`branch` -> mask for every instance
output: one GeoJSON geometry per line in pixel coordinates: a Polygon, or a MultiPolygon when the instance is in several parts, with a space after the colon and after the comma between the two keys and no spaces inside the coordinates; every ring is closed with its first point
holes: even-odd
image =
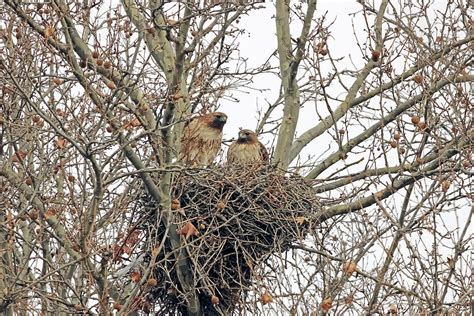
{"type": "MultiPolygon", "coordinates": [[[[155,28],[153,33],[151,34],[145,31],[147,27],[147,19],[140,13],[136,4],[130,0],[121,0],[124,8],[127,15],[140,32],[145,35],[145,40],[148,48],[153,58],[163,71],[168,83],[170,83],[173,79],[174,71],[175,57],[170,43],[166,37],[166,31],[162,28],[159,29],[155,28]]],[[[161,14],[154,14],[154,22],[158,25],[166,25],[164,18],[161,14]]],[[[152,1],[153,5],[156,1],[152,1]]]]}
{"type": "MultiPolygon", "coordinates": [[[[289,161],[291,162],[311,140],[322,134],[323,132],[327,130],[346,114],[351,107],[351,105],[359,90],[374,67],[380,63],[370,60],[369,61],[360,72],[356,79],[350,88],[344,101],[337,107],[335,111],[322,120],[318,125],[306,132],[295,141],[291,148],[289,156],[289,161]]],[[[383,47],[382,36],[382,19],[389,0],[382,1],[376,20],[376,33],[377,40],[376,49],[381,51],[383,47]]]]}
{"type": "MultiPolygon", "coordinates": [[[[334,111],[333,115],[329,115],[323,119],[320,123],[308,130],[295,140],[291,149],[290,156],[290,161],[294,160],[304,147],[305,147],[313,140],[324,133],[333,123],[341,118],[346,114],[348,110],[392,88],[411,76],[421,69],[432,63],[434,59],[435,61],[452,51],[453,49],[468,43],[474,39],[474,33],[465,38],[456,42],[450,46],[437,52],[429,58],[421,60],[414,66],[392,80],[371,91],[364,95],[358,97],[354,99],[349,97],[361,77],[363,73],[360,74],[353,85],[350,89],[346,98],[334,111]]],[[[366,67],[372,63],[374,62],[369,62],[366,67]]]]}
{"type": "Polygon", "coordinates": [[[468,139],[463,139],[459,144],[455,140],[447,145],[442,153],[438,153],[438,158],[434,160],[423,169],[417,172],[412,173],[412,175],[403,177],[394,181],[392,185],[382,190],[371,195],[359,199],[354,202],[346,204],[331,207],[327,209],[321,217],[320,221],[322,222],[332,217],[341,215],[365,208],[387,198],[395,193],[400,189],[417,181],[431,174],[441,165],[450,158],[459,153],[458,148],[462,148],[464,146],[469,144],[472,141],[468,139]]]}
{"type": "Polygon", "coordinates": [[[368,138],[394,120],[402,113],[424,99],[438,91],[443,87],[451,83],[456,83],[474,81],[474,75],[467,75],[458,77],[452,76],[446,79],[442,79],[432,86],[429,90],[415,96],[409,100],[403,103],[381,119],[379,122],[373,125],[365,131],[347,142],[342,148],[328,157],[320,164],[312,170],[309,173],[305,178],[313,179],[320,175],[324,171],[342,158],[356,146],[368,138]]]}
{"type": "Polygon", "coordinates": [[[340,187],[356,182],[356,181],[366,179],[367,177],[378,176],[388,174],[393,174],[397,173],[401,171],[412,171],[416,170],[416,166],[411,164],[406,164],[398,166],[382,168],[378,168],[365,170],[355,174],[348,175],[341,179],[325,184],[315,187],[316,192],[320,193],[333,190],[340,187]]]}
{"type": "MultiPolygon", "coordinates": [[[[278,167],[284,170],[289,166],[289,153],[294,137],[300,109],[299,90],[295,79],[298,69],[292,66],[295,61],[292,56],[291,47],[291,37],[289,23],[289,3],[284,0],[276,0],[276,17],[277,43],[280,66],[280,70],[284,97],[284,105],[282,122],[278,134],[277,143],[275,149],[275,153],[274,160],[278,167]]],[[[314,13],[315,5],[311,2],[307,9],[312,8],[314,13]]],[[[304,26],[309,28],[311,23],[307,22],[304,26]]],[[[304,28],[301,34],[305,34],[304,28]]],[[[311,11],[307,12],[312,15],[311,11]]]]}
{"type": "MultiPolygon", "coordinates": [[[[173,152],[179,150],[179,141],[184,123],[176,124],[171,132],[176,112],[179,119],[187,115],[190,110],[188,105],[186,80],[184,75],[185,45],[191,19],[186,19],[180,27],[174,54],[169,42],[166,38],[166,32],[162,30],[157,30],[158,36],[146,34],[146,40],[153,57],[165,73],[167,79],[169,96],[181,95],[177,102],[170,97],[166,107],[162,124],[169,127],[161,129],[163,140],[168,146],[165,152],[164,164],[172,164],[173,152]]],[[[200,302],[195,290],[191,264],[186,255],[186,248],[182,245],[180,237],[177,233],[177,228],[173,221],[173,216],[170,210],[170,192],[173,174],[167,173],[163,175],[158,188],[154,183],[152,178],[146,173],[140,174],[152,183],[147,184],[156,192],[150,192],[155,199],[160,204],[160,208],[163,212],[163,220],[165,227],[169,229],[168,234],[172,248],[176,253],[176,272],[187,301],[187,311],[189,315],[200,315],[200,302]]],[[[122,0],[124,5],[131,20],[142,32],[146,24],[145,19],[136,8],[131,6],[130,0],[122,0]]],[[[165,24],[158,1],[151,1],[150,5],[153,12],[154,22],[157,26],[165,24]]],[[[124,150],[128,159],[140,170],[145,168],[133,150],[128,145],[124,150]]],[[[191,2],[185,6],[184,15],[191,16],[191,2]]]]}
{"type": "MultiPolygon", "coordinates": [[[[104,67],[99,67],[91,56],[92,52],[80,36],[75,27],[76,23],[71,18],[68,13],[68,8],[64,1],[56,0],[56,3],[62,14],[62,17],[67,25],[65,32],[69,34],[73,43],[73,51],[82,59],[87,61],[87,66],[102,76],[107,80],[113,81],[119,88],[123,88],[134,102],[142,111],[147,123],[146,129],[154,130],[156,127],[156,120],[142,92],[132,84],[132,82],[118,71],[105,69],[104,67]]],[[[20,8],[17,3],[10,0],[5,0],[5,3],[15,12],[18,17],[24,21],[34,30],[45,39],[48,43],[66,56],[68,56],[69,46],[56,40],[50,36],[46,36],[43,28],[20,8]]],[[[65,60],[71,62],[70,58],[65,60]]]]}
{"type": "Polygon", "coordinates": [[[80,253],[75,250],[67,235],[66,231],[63,225],[61,224],[56,215],[46,214],[46,210],[41,199],[37,196],[35,191],[29,186],[18,179],[17,175],[7,164],[3,164],[3,167],[0,171],[0,176],[4,177],[15,187],[19,190],[24,193],[25,197],[30,201],[39,212],[42,218],[44,218],[51,228],[54,233],[55,238],[65,249],[68,254],[74,259],[79,261],[83,259],[83,257],[80,253]]]}

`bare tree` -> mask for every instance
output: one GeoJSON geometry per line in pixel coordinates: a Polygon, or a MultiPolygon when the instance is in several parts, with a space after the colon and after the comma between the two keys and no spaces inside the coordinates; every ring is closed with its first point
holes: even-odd
{"type": "Polygon", "coordinates": [[[0,310],[7,315],[147,313],[194,315],[244,314],[441,314],[474,312],[472,282],[472,182],[473,102],[472,94],[473,38],[472,3],[460,0],[448,1],[442,5],[421,1],[362,1],[353,18],[365,24],[364,30],[353,29],[359,55],[365,56],[363,64],[336,56],[331,49],[333,24],[313,0],[306,4],[275,0],[276,52],[257,68],[250,68],[238,50],[239,36],[247,30],[238,22],[243,15],[258,13],[260,3],[124,1],[114,6],[97,1],[54,0],[36,4],[5,0],[2,7],[0,61],[1,97],[0,198],[0,310]],[[277,76],[281,82],[280,93],[261,114],[257,129],[274,140],[273,165],[260,170],[217,165],[206,168],[189,168],[176,163],[184,123],[194,114],[216,110],[219,99],[233,99],[232,92],[246,88],[261,74],[277,76]],[[301,128],[300,112],[312,108],[315,125],[301,128]],[[326,151],[315,153],[312,144],[325,142],[326,151]]]}

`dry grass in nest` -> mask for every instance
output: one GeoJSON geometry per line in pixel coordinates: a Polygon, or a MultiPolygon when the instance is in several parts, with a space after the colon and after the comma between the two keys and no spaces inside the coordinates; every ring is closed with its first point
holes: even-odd
{"type": "MultiPolygon", "coordinates": [[[[192,266],[191,270],[201,305],[201,309],[207,315],[227,314],[238,308],[255,279],[258,269],[263,268],[267,259],[273,254],[287,251],[295,241],[302,239],[317,222],[321,214],[321,206],[311,185],[299,176],[282,175],[274,169],[268,168],[254,169],[242,167],[214,167],[202,170],[190,170],[177,175],[174,181],[174,192],[180,208],[173,210],[173,221],[176,225],[178,232],[183,232],[181,228],[192,223],[199,233],[188,236],[181,235],[181,242],[186,245],[186,253],[192,266]],[[213,295],[219,297],[219,304],[212,304],[211,299],[213,295]]],[[[157,258],[157,263],[153,273],[158,282],[149,292],[148,299],[155,304],[160,313],[185,314],[185,299],[180,287],[175,268],[176,261],[169,240],[167,238],[157,258]]],[[[148,210],[142,214],[141,222],[145,225],[141,229],[147,231],[151,240],[162,241],[166,229],[159,221],[160,211],[148,210]]]]}

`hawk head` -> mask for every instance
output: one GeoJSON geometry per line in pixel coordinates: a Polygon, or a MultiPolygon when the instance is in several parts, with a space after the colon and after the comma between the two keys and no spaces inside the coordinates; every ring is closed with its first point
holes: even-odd
{"type": "Polygon", "coordinates": [[[252,130],[244,129],[242,130],[240,130],[239,133],[237,142],[240,143],[254,143],[258,141],[257,136],[252,130]]]}
{"type": "Polygon", "coordinates": [[[222,129],[225,124],[227,120],[227,115],[221,112],[214,112],[207,114],[205,117],[207,122],[210,127],[218,129],[222,129]]]}

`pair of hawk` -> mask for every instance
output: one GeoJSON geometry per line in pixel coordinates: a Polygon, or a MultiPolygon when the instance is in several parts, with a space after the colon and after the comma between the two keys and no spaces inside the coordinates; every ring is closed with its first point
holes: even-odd
{"type": "MultiPolygon", "coordinates": [[[[228,117],[222,112],[213,112],[205,115],[196,117],[192,119],[185,125],[181,142],[181,148],[179,156],[179,161],[186,165],[198,166],[206,166],[211,164],[219,152],[222,140],[222,131],[228,117]]],[[[250,130],[244,129],[239,132],[238,139],[230,145],[227,155],[227,164],[251,164],[260,165],[266,163],[269,158],[268,152],[262,143],[258,139],[256,133],[250,130]]]]}

